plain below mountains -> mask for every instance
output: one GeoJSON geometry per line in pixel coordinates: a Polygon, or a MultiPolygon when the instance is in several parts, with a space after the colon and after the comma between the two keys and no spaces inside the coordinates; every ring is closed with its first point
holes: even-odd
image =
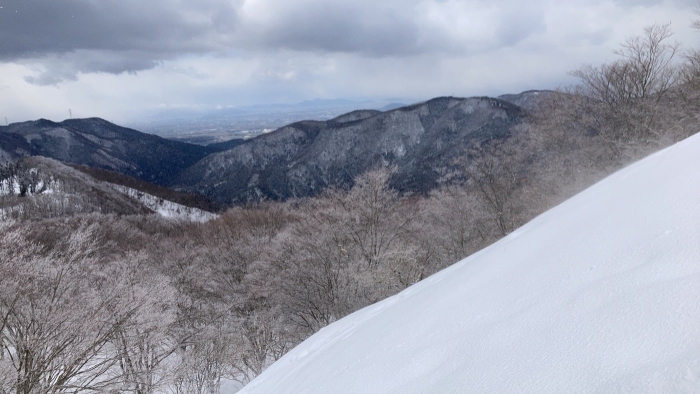
{"type": "Polygon", "coordinates": [[[499,99],[483,97],[471,98],[444,97],[387,111],[367,110],[355,111],[327,121],[306,121],[298,122],[248,140],[238,140],[206,147],[170,140],[121,127],[97,118],[68,120],[59,123],[43,120],[12,124],[0,128],[0,158],[40,155],[66,162],[114,171],[152,183],[206,196],[219,203],[230,205],[265,200],[280,200],[317,195],[327,187],[342,187],[351,185],[355,177],[370,169],[387,165],[397,167],[391,184],[400,191],[425,192],[437,186],[440,180],[454,168],[456,159],[468,149],[484,141],[507,138],[518,132],[518,126],[525,122],[528,111],[543,95],[535,90],[515,95],[503,96],[499,99]]]}

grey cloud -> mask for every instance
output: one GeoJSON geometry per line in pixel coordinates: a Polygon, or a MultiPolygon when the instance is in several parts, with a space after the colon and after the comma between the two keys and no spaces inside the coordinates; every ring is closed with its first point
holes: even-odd
{"type": "Polygon", "coordinates": [[[173,51],[177,52],[210,50],[222,45],[216,38],[227,31],[233,29],[236,22],[236,11],[228,0],[208,0],[192,2],[170,0],[103,0],[99,1],[79,0],[0,0],[0,55],[3,59],[22,57],[38,57],[48,53],[63,53],[80,49],[105,50],[132,50],[173,51]]]}
{"type": "Polygon", "coordinates": [[[416,53],[424,49],[419,44],[419,27],[417,23],[417,16],[411,13],[413,1],[387,1],[383,2],[355,1],[342,2],[317,0],[293,3],[280,0],[268,1],[264,3],[271,13],[265,23],[242,21],[244,45],[255,48],[286,49],[301,51],[357,53],[372,56],[390,56],[416,53]]]}
{"type": "MultiPolygon", "coordinates": [[[[242,18],[238,27],[242,45],[252,49],[277,49],[302,51],[351,53],[369,57],[408,56],[430,53],[457,54],[474,53],[505,45],[512,45],[534,33],[542,31],[546,28],[543,7],[537,3],[524,3],[518,0],[505,0],[498,2],[498,13],[492,21],[478,20],[479,16],[474,16],[473,24],[485,24],[484,29],[495,31],[495,41],[480,45],[476,48],[471,48],[459,39],[449,35],[449,26],[426,26],[426,15],[421,14],[420,3],[434,2],[443,6],[449,0],[386,0],[379,2],[371,0],[337,1],[329,0],[308,0],[293,2],[282,0],[259,0],[269,12],[263,22],[242,18]]],[[[478,0],[466,0],[465,3],[473,9],[493,7],[493,2],[478,0]]]]}
{"type": "MultiPolygon", "coordinates": [[[[78,80],[78,73],[100,73],[98,72],[117,74],[124,72],[132,73],[153,68],[161,62],[152,59],[153,53],[137,51],[122,51],[118,52],[91,50],[77,50],[65,54],[55,55],[50,55],[41,59],[41,66],[37,68],[36,74],[24,78],[26,82],[36,85],[57,85],[63,82],[78,80]]],[[[32,60],[26,62],[32,65],[32,60]]]]}
{"type": "MultiPolygon", "coordinates": [[[[662,4],[666,1],[662,0],[617,0],[613,2],[621,6],[650,6],[662,4]]],[[[671,0],[671,2],[680,3],[687,3],[696,0],[671,0]]]]}
{"type": "Polygon", "coordinates": [[[193,67],[182,68],[180,67],[169,68],[169,71],[187,76],[187,77],[198,80],[205,80],[210,79],[213,77],[207,73],[193,67]]]}
{"type": "Polygon", "coordinates": [[[42,84],[53,84],[72,79],[80,72],[102,72],[117,73],[138,71],[154,67],[161,61],[189,53],[201,53],[225,49],[237,21],[237,5],[229,0],[200,0],[196,2],[181,0],[102,0],[98,1],[82,0],[0,0],[0,62],[40,63],[48,70],[37,76],[27,77],[28,82],[42,84]]]}
{"type": "MultiPolygon", "coordinates": [[[[544,30],[543,9],[548,4],[542,1],[524,2],[517,0],[490,1],[482,0],[459,0],[472,7],[492,7],[499,10],[493,21],[477,21],[495,33],[494,41],[469,46],[439,26],[425,26],[426,15],[422,15],[418,6],[433,1],[440,6],[454,3],[458,0],[257,0],[253,3],[237,0],[0,0],[0,62],[17,62],[35,66],[38,73],[26,78],[29,83],[48,85],[76,79],[80,73],[105,72],[109,73],[136,72],[152,68],[164,61],[187,55],[215,52],[226,53],[240,49],[254,53],[285,50],[321,53],[344,53],[368,57],[398,57],[428,54],[470,54],[516,44],[531,35],[544,30]],[[258,15],[246,14],[253,8],[258,15]]],[[[617,0],[621,6],[648,5],[662,0],[617,0]]],[[[692,0],[667,0],[685,3],[692,0]]]]}
{"type": "Polygon", "coordinates": [[[514,45],[535,33],[546,31],[546,23],[544,19],[544,11],[534,3],[524,3],[510,8],[501,16],[497,33],[500,44],[510,46],[514,45]]]}
{"type": "Polygon", "coordinates": [[[34,85],[45,86],[57,85],[60,83],[68,81],[73,81],[77,80],[77,73],[71,71],[67,73],[63,72],[53,71],[48,72],[44,72],[36,76],[28,76],[24,77],[25,81],[29,83],[34,85]]]}

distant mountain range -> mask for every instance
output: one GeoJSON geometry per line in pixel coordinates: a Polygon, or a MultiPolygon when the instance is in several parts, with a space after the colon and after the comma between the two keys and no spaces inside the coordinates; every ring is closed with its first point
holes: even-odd
{"type": "Polygon", "coordinates": [[[515,127],[526,119],[528,110],[542,97],[541,92],[531,91],[516,95],[509,95],[494,99],[485,97],[467,98],[443,97],[412,105],[384,111],[374,110],[354,111],[326,121],[300,121],[248,140],[236,140],[204,146],[174,141],[118,126],[98,118],[68,120],[58,123],[42,119],[0,127],[0,158],[9,159],[31,155],[46,156],[65,162],[114,171],[152,183],[206,196],[221,204],[240,204],[263,199],[279,200],[316,195],[329,186],[349,186],[355,177],[369,169],[384,165],[396,166],[397,172],[392,180],[393,186],[402,191],[425,192],[435,187],[441,177],[454,166],[454,160],[475,144],[485,140],[507,138],[515,132],[515,127]]]}

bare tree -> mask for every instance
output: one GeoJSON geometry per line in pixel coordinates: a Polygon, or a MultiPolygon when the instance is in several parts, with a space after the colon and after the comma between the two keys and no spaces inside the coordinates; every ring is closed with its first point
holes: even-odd
{"type": "Polygon", "coordinates": [[[215,386],[223,375],[240,382],[248,382],[280,356],[296,341],[287,333],[283,314],[269,303],[270,282],[274,279],[264,273],[268,264],[270,252],[277,237],[286,228],[290,218],[284,204],[267,204],[231,209],[218,219],[201,226],[193,226],[185,239],[177,242],[172,249],[176,251],[170,259],[169,275],[173,278],[178,291],[188,296],[187,302],[178,304],[180,314],[185,320],[185,331],[193,333],[185,348],[176,353],[183,361],[177,369],[173,387],[179,392],[198,390],[215,386]],[[213,330],[219,333],[218,339],[208,334],[213,330]]]}
{"type": "Polygon", "coordinates": [[[354,187],[347,194],[343,195],[340,203],[345,214],[343,225],[347,227],[352,242],[360,249],[362,256],[369,268],[374,267],[381,263],[382,256],[399,240],[413,217],[403,215],[402,204],[397,192],[389,187],[389,179],[396,170],[395,168],[381,168],[366,173],[356,178],[354,187]]]}
{"type": "Polygon", "coordinates": [[[28,240],[22,230],[5,228],[0,243],[0,271],[4,273],[0,286],[0,314],[2,318],[0,336],[0,363],[3,369],[12,371],[11,379],[5,376],[4,386],[0,391],[8,393],[69,393],[87,390],[94,391],[109,387],[113,381],[107,372],[114,366],[115,360],[105,356],[110,338],[124,321],[110,320],[105,313],[106,306],[114,300],[115,293],[96,291],[93,282],[99,280],[101,273],[97,270],[93,256],[96,251],[96,245],[90,228],[83,227],[71,235],[63,249],[46,251],[38,244],[28,240]]]}
{"type": "Polygon", "coordinates": [[[581,111],[594,113],[598,124],[590,123],[589,127],[602,135],[620,155],[619,143],[629,143],[633,141],[644,144],[656,142],[660,139],[661,128],[665,127],[659,119],[661,105],[681,79],[681,69],[673,62],[681,45],[676,42],[669,42],[673,34],[669,24],[648,26],[643,35],[628,38],[615,53],[621,58],[614,62],[595,67],[588,65],[573,71],[572,75],[578,78],[582,84],[572,93],[586,97],[588,109],[580,108],[581,111]]]}
{"type": "Polygon", "coordinates": [[[678,51],[680,46],[679,42],[667,43],[673,34],[670,28],[670,24],[646,26],[643,36],[636,36],[628,38],[614,53],[622,59],[617,61],[597,67],[585,66],[571,73],[582,81],[586,95],[613,106],[633,103],[637,100],[651,98],[658,103],[678,81],[678,70],[673,64],[674,58],[678,51]]]}
{"type": "Polygon", "coordinates": [[[120,391],[131,392],[138,394],[149,394],[166,384],[174,367],[171,356],[187,340],[177,336],[174,329],[177,322],[176,293],[167,277],[149,268],[144,255],[132,255],[121,261],[119,278],[123,289],[121,296],[110,310],[113,320],[122,322],[109,340],[119,367],[120,391]],[[124,313],[124,306],[129,306],[126,310],[135,312],[124,313]]]}
{"type": "MultiPolygon", "coordinates": [[[[502,141],[487,141],[472,148],[466,156],[466,173],[474,187],[478,191],[477,195],[500,235],[504,236],[510,233],[518,223],[517,218],[518,202],[515,197],[517,190],[523,186],[523,176],[519,172],[514,162],[517,155],[514,150],[502,141]]],[[[488,235],[482,233],[482,237],[488,237],[488,235]]]]}
{"type": "MultiPolygon", "coordinates": [[[[687,98],[687,102],[692,103],[691,110],[697,112],[699,107],[700,95],[700,50],[696,48],[693,48],[686,53],[686,61],[683,69],[682,80],[684,85],[689,88],[685,90],[687,98]]],[[[700,1],[696,4],[695,11],[696,19],[692,21],[691,26],[700,34],[700,1]]]]}
{"type": "Polygon", "coordinates": [[[355,186],[349,191],[335,190],[327,192],[323,197],[304,202],[299,209],[299,219],[281,242],[274,261],[281,291],[280,302],[290,314],[293,320],[307,335],[356,310],[386,297],[425,277],[429,273],[426,268],[431,250],[421,249],[418,237],[412,237],[412,224],[418,216],[418,206],[401,197],[387,185],[392,170],[380,169],[357,177],[355,186]]]}
{"type": "Polygon", "coordinates": [[[240,321],[239,329],[226,338],[230,341],[228,349],[227,361],[230,368],[229,377],[243,384],[247,383],[261,373],[290,349],[292,344],[287,336],[283,315],[279,309],[267,307],[261,305],[247,313],[240,321]]]}
{"type": "Polygon", "coordinates": [[[278,302],[283,305],[291,320],[303,330],[303,338],[352,311],[352,294],[356,293],[348,271],[352,269],[349,241],[343,231],[339,220],[318,201],[310,201],[302,208],[306,213],[298,224],[281,240],[273,261],[279,289],[278,302]]]}
{"type": "Polygon", "coordinates": [[[440,268],[457,261],[484,246],[487,240],[483,231],[483,221],[491,219],[485,217],[483,207],[477,195],[462,185],[453,184],[444,187],[431,193],[430,197],[421,201],[421,208],[424,231],[419,232],[425,239],[426,248],[434,248],[434,258],[439,261],[440,268]]]}
{"type": "Polygon", "coordinates": [[[223,329],[213,324],[202,327],[197,337],[190,341],[189,345],[181,347],[176,354],[179,359],[179,363],[175,370],[170,387],[172,392],[176,394],[206,394],[219,392],[222,377],[226,375],[229,358],[229,351],[232,345],[229,337],[223,329]]]}

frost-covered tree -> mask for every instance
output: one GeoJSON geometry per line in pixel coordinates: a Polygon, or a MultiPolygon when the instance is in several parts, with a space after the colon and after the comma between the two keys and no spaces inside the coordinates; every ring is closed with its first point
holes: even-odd
{"type": "Polygon", "coordinates": [[[322,197],[304,202],[298,210],[298,220],[280,241],[274,260],[275,274],[278,278],[279,300],[294,322],[308,334],[364,306],[382,299],[421,279],[429,273],[425,268],[429,250],[421,249],[418,237],[414,237],[412,224],[418,217],[418,205],[398,196],[387,184],[392,170],[384,168],[359,176],[351,190],[331,190],[322,197]]]}
{"type": "Polygon", "coordinates": [[[119,262],[117,283],[122,290],[120,296],[108,310],[113,322],[120,322],[109,342],[118,366],[119,390],[123,392],[131,392],[137,394],[150,394],[169,383],[170,374],[174,366],[171,362],[172,356],[187,339],[178,337],[175,327],[178,319],[176,305],[177,294],[167,277],[148,267],[147,262],[144,255],[131,255],[119,262]]]}
{"type": "MultiPolygon", "coordinates": [[[[668,110],[676,89],[682,78],[682,70],[676,59],[681,44],[671,41],[673,34],[669,24],[656,24],[645,28],[643,34],[626,39],[615,52],[619,60],[598,66],[586,65],[570,73],[579,79],[580,84],[563,93],[575,97],[570,117],[585,122],[583,128],[602,137],[616,157],[624,154],[625,147],[639,145],[642,149],[646,146],[654,146],[663,140],[663,134],[669,130],[668,110]]],[[[566,99],[566,96],[559,96],[560,99],[566,99]]]]}
{"type": "Polygon", "coordinates": [[[114,301],[115,293],[108,291],[99,291],[94,285],[105,273],[97,267],[95,256],[97,249],[92,227],[83,227],[72,233],[63,247],[46,250],[39,244],[28,239],[26,231],[3,224],[0,242],[0,271],[3,275],[0,281],[0,367],[3,371],[0,392],[17,394],[62,393],[99,390],[113,383],[107,372],[115,365],[115,360],[105,356],[108,352],[108,344],[115,331],[123,324],[123,320],[111,320],[106,313],[106,306],[114,301]]]}

